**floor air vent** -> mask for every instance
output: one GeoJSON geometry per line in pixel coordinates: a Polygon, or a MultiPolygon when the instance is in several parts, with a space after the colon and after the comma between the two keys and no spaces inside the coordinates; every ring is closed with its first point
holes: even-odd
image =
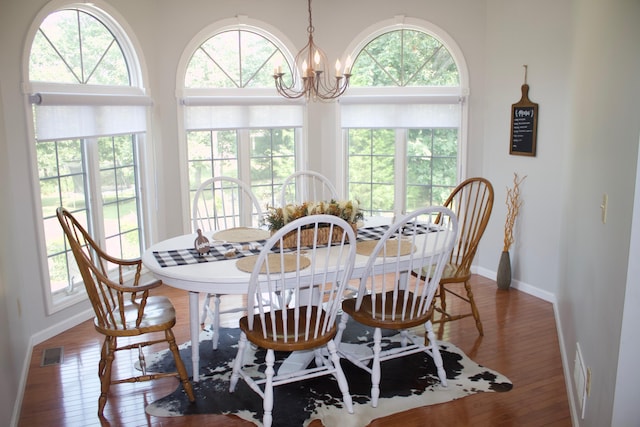
{"type": "Polygon", "coordinates": [[[61,364],[63,360],[63,347],[55,347],[53,348],[49,348],[44,350],[42,357],[41,366],[48,366],[52,365],[61,364]]]}

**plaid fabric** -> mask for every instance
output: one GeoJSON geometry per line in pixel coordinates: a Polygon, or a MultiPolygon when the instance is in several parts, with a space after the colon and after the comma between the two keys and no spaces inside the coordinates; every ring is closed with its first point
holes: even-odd
{"type": "MultiPolygon", "coordinates": [[[[240,258],[259,254],[266,240],[259,240],[250,242],[230,243],[210,242],[210,252],[206,254],[200,254],[194,247],[190,248],[164,251],[154,251],[153,253],[158,263],[162,267],[166,267],[184,265],[240,258]]],[[[373,227],[358,228],[357,241],[375,240],[379,240],[389,227],[388,225],[373,227]]],[[[437,230],[436,227],[425,224],[418,224],[417,233],[421,234],[437,230]]],[[[408,236],[413,234],[413,230],[405,229],[402,234],[408,236]]]]}

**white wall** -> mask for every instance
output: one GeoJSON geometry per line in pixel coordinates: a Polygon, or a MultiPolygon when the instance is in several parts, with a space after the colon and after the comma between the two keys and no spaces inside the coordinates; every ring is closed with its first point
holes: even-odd
{"type": "MultiPolygon", "coordinates": [[[[575,0],[572,13],[575,23],[573,34],[571,113],[570,117],[572,129],[569,185],[571,198],[566,201],[567,214],[565,232],[560,241],[566,248],[561,260],[563,266],[558,292],[558,307],[567,357],[572,361],[577,341],[580,345],[586,365],[592,369],[592,389],[586,405],[586,418],[580,425],[589,426],[611,425],[616,374],[628,268],[634,191],[640,130],[637,103],[640,96],[640,58],[638,47],[640,36],[640,2],[624,0],[575,0]],[[609,196],[607,222],[602,224],[600,206],[604,192],[609,196]]],[[[634,415],[636,426],[640,415],[640,410],[637,405],[616,408],[619,416],[625,410],[634,415]]],[[[638,369],[622,372],[636,385],[640,379],[638,369]]]]}
{"type": "MultiPolygon", "coordinates": [[[[25,376],[30,354],[31,337],[88,307],[76,307],[48,318],[45,314],[45,308],[37,250],[35,226],[38,216],[34,208],[29,153],[27,149],[28,139],[24,100],[20,93],[22,80],[20,59],[23,55],[24,38],[28,28],[42,2],[15,2],[7,0],[0,0],[0,55],[2,59],[0,67],[0,93],[2,97],[2,108],[3,120],[0,120],[0,152],[3,156],[1,177],[3,190],[0,194],[3,213],[0,217],[2,232],[0,247],[2,274],[5,290],[0,296],[7,322],[2,322],[2,334],[6,335],[10,344],[7,350],[2,349],[3,359],[6,351],[8,360],[12,361],[6,380],[0,387],[10,396],[9,403],[12,408],[16,397],[15,388],[25,376]]],[[[11,414],[1,411],[0,416],[0,425],[8,425],[11,414]]]]}
{"type": "Polygon", "coordinates": [[[532,2],[503,0],[487,1],[486,78],[484,110],[484,142],[482,154],[482,173],[494,184],[495,202],[491,220],[481,242],[477,263],[490,271],[495,271],[503,247],[504,225],[506,214],[506,186],[511,187],[514,173],[526,178],[521,186],[523,204],[515,228],[515,242],[510,251],[511,255],[514,286],[549,300],[556,291],[559,266],[559,245],[549,243],[556,241],[562,226],[560,207],[566,195],[566,170],[569,142],[569,124],[567,119],[570,79],[569,71],[571,46],[570,41],[571,29],[570,3],[565,1],[545,0],[532,2]],[[537,152],[535,157],[509,155],[511,105],[520,100],[526,71],[523,65],[527,65],[529,99],[539,105],[537,137],[537,152]]]}
{"type": "MultiPolygon", "coordinates": [[[[3,246],[0,246],[0,323],[3,327],[0,331],[0,377],[7,382],[0,387],[0,425],[8,425],[18,384],[18,378],[14,371],[14,366],[19,366],[19,363],[15,363],[11,349],[11,341],[9,331],[9,316],[7,303],[9,299],[7,296],[9,288],[5,272],[7,268],[6,260],[8,258],[3,246]]],[[[8,156],[6,155],[5,144],[0,144],[0,189],[0,201],[5,201],[10,188],[7,184],[9,183],[8,168],[8,156]]],[[[8,217],[6,209],[0,209],[0,241],[6,241],[8,237],[7,232],[8,217]]],[[[4,128],[4,121],[3,106],[0,102],[0,130],[4,128]]],[[[0,99],[2,99],[2,90],[0,86],[0,99]]],[[[0,141],[4,140],[0,136],[0,141]]]]}
{"type": "MultiPolygon", "coordinates": [[[[363,29],[399,14],[428,21],[446,30],[463,51],[470,73],[468,175],[484,175],[492,181],[497,194],[494,212],[477,257],[477,271],[490,277],[494,274],[502,246],[505,188],[511,184],[513,172],[528,176],[521,189],[524,203],[516,230],[516,243],[512,250],[514,286],[549,300],[558,299],[560,334],[570,362],[578,340],[599,385],[589,398],[586,425],[608,425],[611,419],[616,361],[607,355],[617,351],[626,273],[638,132],[638,123],[623,120],[625,109],[633,111],[638,95],[637,13],[638,0],[541,0],[534,2],[522,0],[351,0],[325,0],[314,3],[315,40],[332,57],[338,57],[363,29]],[[508,155],[510,106],[519,100],[524,74],[523,63],[528,65],[529,97],[539,104],[538,151],[535,158],[508,155]],[[599,224],[599,204],[603,191],[610,194],[609,223],[599,224]]],[[[32,336],[38,341],[56,332],[67,321],[81,315],[88,305],[71,308],[49,317],[45,314],[41,283],[44,274],[33,261],[38,213],[34,211],[29,152],[19,58],[23,57],[23,43],[28,29],[45,0],[16,1],[0,0],[0,92],[2,104],[0,126],[0,174],[3,184],[10,183],[12,192],[1,191],[0,291],[0,317],[6,313],[5,333],[9,331],[11,352],[0,350],[0,362],[15,360],[0,395],[12,395],[23,371],[32,336]],[[29,309],[18,314],[18,301],[29,309]]],[[[305,41],[306,7],[287,0],[184,0],[109,0],[106,4],[133,29],[148,75],[148,90],[153,99],[153,138],[148,142],[154,154],[158,189],[158,238],[180,234],[187,220],[178,202],[184,187],[179,174],[180,158],[175,90],[177,65],[185,47],[199,31],[216,21],[244,14],[279,29],[299,49],[305,41]]],[[[310,166],[335,175],[332,152],[336,135],[331,129],[333,105],[310,108],[309,119],[310,166]]],[[[1,414],[0,425],[8,424],[1,414]]]]}
{"type": "MultiPolygon", "coordinates": [[[[636,308],[640,306],[640,265],[637,261],[640,257],[640,175],[636,169],[635,192],[628,267],[620,344],[620,350],[616,377],[612,426],[632,426],[637,423],[640,418],[640,409],[637,404],[637,387],[638,381],[637,366],[638,354],[640,354],[640,342],[637,338],[637,329],[640,324],[640,311],[636,308]]],[[[640,153],[637,161],[640,162],[640,153]]]]}

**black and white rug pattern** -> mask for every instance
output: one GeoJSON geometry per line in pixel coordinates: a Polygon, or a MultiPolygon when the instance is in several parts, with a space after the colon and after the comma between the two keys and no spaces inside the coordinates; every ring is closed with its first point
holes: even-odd
{"type": "MultiPolygon", "coordinates": [[[[343,406],[342,398],[335,380],[332,375],[279,386],[274,389],[274,427],[305,426],[315,419],[320,419],[325,426],[364,427],[377,418],[418,407],[446,402],[480,392],[505,392],[511,390],[512,384],[509,379],[497,372],[477,364],[451,343],[439,342],[449,385],[445,388],[440,384],[433,361],[430,356],[422,353],[382,362],[381,392],[378,407],[373,409],[370,404],[370,380],[368,374],[344,359],[342,363],[354,403],[354,414],[349,414],[343,406]]],[[[200,355],[200,382],[193,383],[197,402],[190,403],[180,386],[171,394],[149,405],[145,410],[152,416],[167,417],[197,414],[232,414],[261,426],[262,412],[262,399],[240,379],[234,393],[229,393],[229,381],[236,352],[239,329],[222,328],[218,349],[212,350],[210,333],[206,331],[201,332],[200,355]]],[[[147,371],[156,372],[172,369],[173,359],[167,351],[147,357],[147,371]]],[[[371,342],[371,330],[350,324],[342,339],[346,342],[371,342]]],[[[265,351],[248,351],[247,360],[253,360],[256,370],[260,371],[265,351]]],[[[190,343],[180,346],[181,355],[191,375],[190,343]]],[[[400,345],[395,335],[389,331],[383,339],[383,346],[400,345]]],[[[287,354],[279,354],[278,360],[287,354]]]]}

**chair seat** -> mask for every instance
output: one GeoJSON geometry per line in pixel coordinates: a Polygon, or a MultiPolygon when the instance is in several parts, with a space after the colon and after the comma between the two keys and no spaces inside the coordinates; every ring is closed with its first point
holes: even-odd
{"type": "MultiPolygon", "coordinates": [[[[373,305],[372,298],[370,294],[363,297],[360,309],[356,311],[356,298],[347,299],[342,302],[342,310],[358,322],[370,326],[385,329],[400,330],[405,329],[423,324],[428,320],[431,315],[430,311],[422,315],[415,313],[405,313],[405,321],[402,317],[402,304],[393,304],[393,291],[386,292],[386,302],[383,311],[382,306],[382,295],[378,294],[376,298],[375,317],[373,313],[373,305]]],[[[398,295],[399,302],[405,297],[404,292],[400,291],[398,295]]],[[[409,292],[408,298],[409,302],[413,300],[413,293],[409,292]]]]}
{"type": "MultiPolygon", "coordinates": [[[[100,326],[97,319],[95,321],[95,327],[98,331],[107,335],[116,336],[136,336],[151,332],[162,331],[173,327],[176,321],[175,309],[171,302],[167,297],[161,296],[149,296],[145,308],[140,326],[136,326],[140,305],[129,300],[124,305],[125,317],[126,321],[124,325],[119,319],[119,315],[117,315],[117,328],[112,328],[100,326]]],[[[116,307],[115,312],[119,312],[119,307],[116,307]]]]}
{"type": "Polygon", "coordinates": [[[442,274],[440,282],[441,283],[462,282],[468,280],[471,276],[470,271],[466,271],[458,266],[454,264],[448,263],[445,267],[442,274]]]}
{"type": "MultiPolygon", "coordinates": [[[[471,271],[465,271],[460,268],[455,264],[451,263],[447,263],[444,268],[442,274],[440,283],[444,283],[461,282],[468,280],[471,276],[471,271]]],[[[426,273],[425,268],[421,270],[417,270],[414,275],[422,277],[426,277],[426,273]]],[[[431,275],[429,273],[429,278],[431,275]]]]}
{"type": "MultiPolygon", "coordinates": [[[[249,330],[248,319],[247,315],[241,318],[239,324],[240,328],[246,335],[248,340],[261,347],[275,350],[276,351],[295,351],[315,348],[324,345],[336,335],[337,329],[337,325],[332,325],[325,334],[320,334],[316,337],[304,337],[304,332],[307,324],[311,324],[311,331],[313,331],[313,325],[320,324],[324,324],[325,318],[327,314],[323,311],[320,313],[321,319],[318,319],[318,310],[313,306],[309,319],[307,319],[307,307],[301,307],[298,322],[298,328],[295,328],[296,324],[294,311],[296,309],[287,309],[287,324],[285,329],[284,322],[283,310],[279,310],[275,311],[276,334],[275,338],[269,331],[270,326],[267,328],[268,331],[266,339],[260,326],[260,318],[258,313],[254,315],[253,326],[253,330],[249,330]]],[[[270,325],[272,321],[272,312],[265,313],[265,322],[270,325]]]]}

